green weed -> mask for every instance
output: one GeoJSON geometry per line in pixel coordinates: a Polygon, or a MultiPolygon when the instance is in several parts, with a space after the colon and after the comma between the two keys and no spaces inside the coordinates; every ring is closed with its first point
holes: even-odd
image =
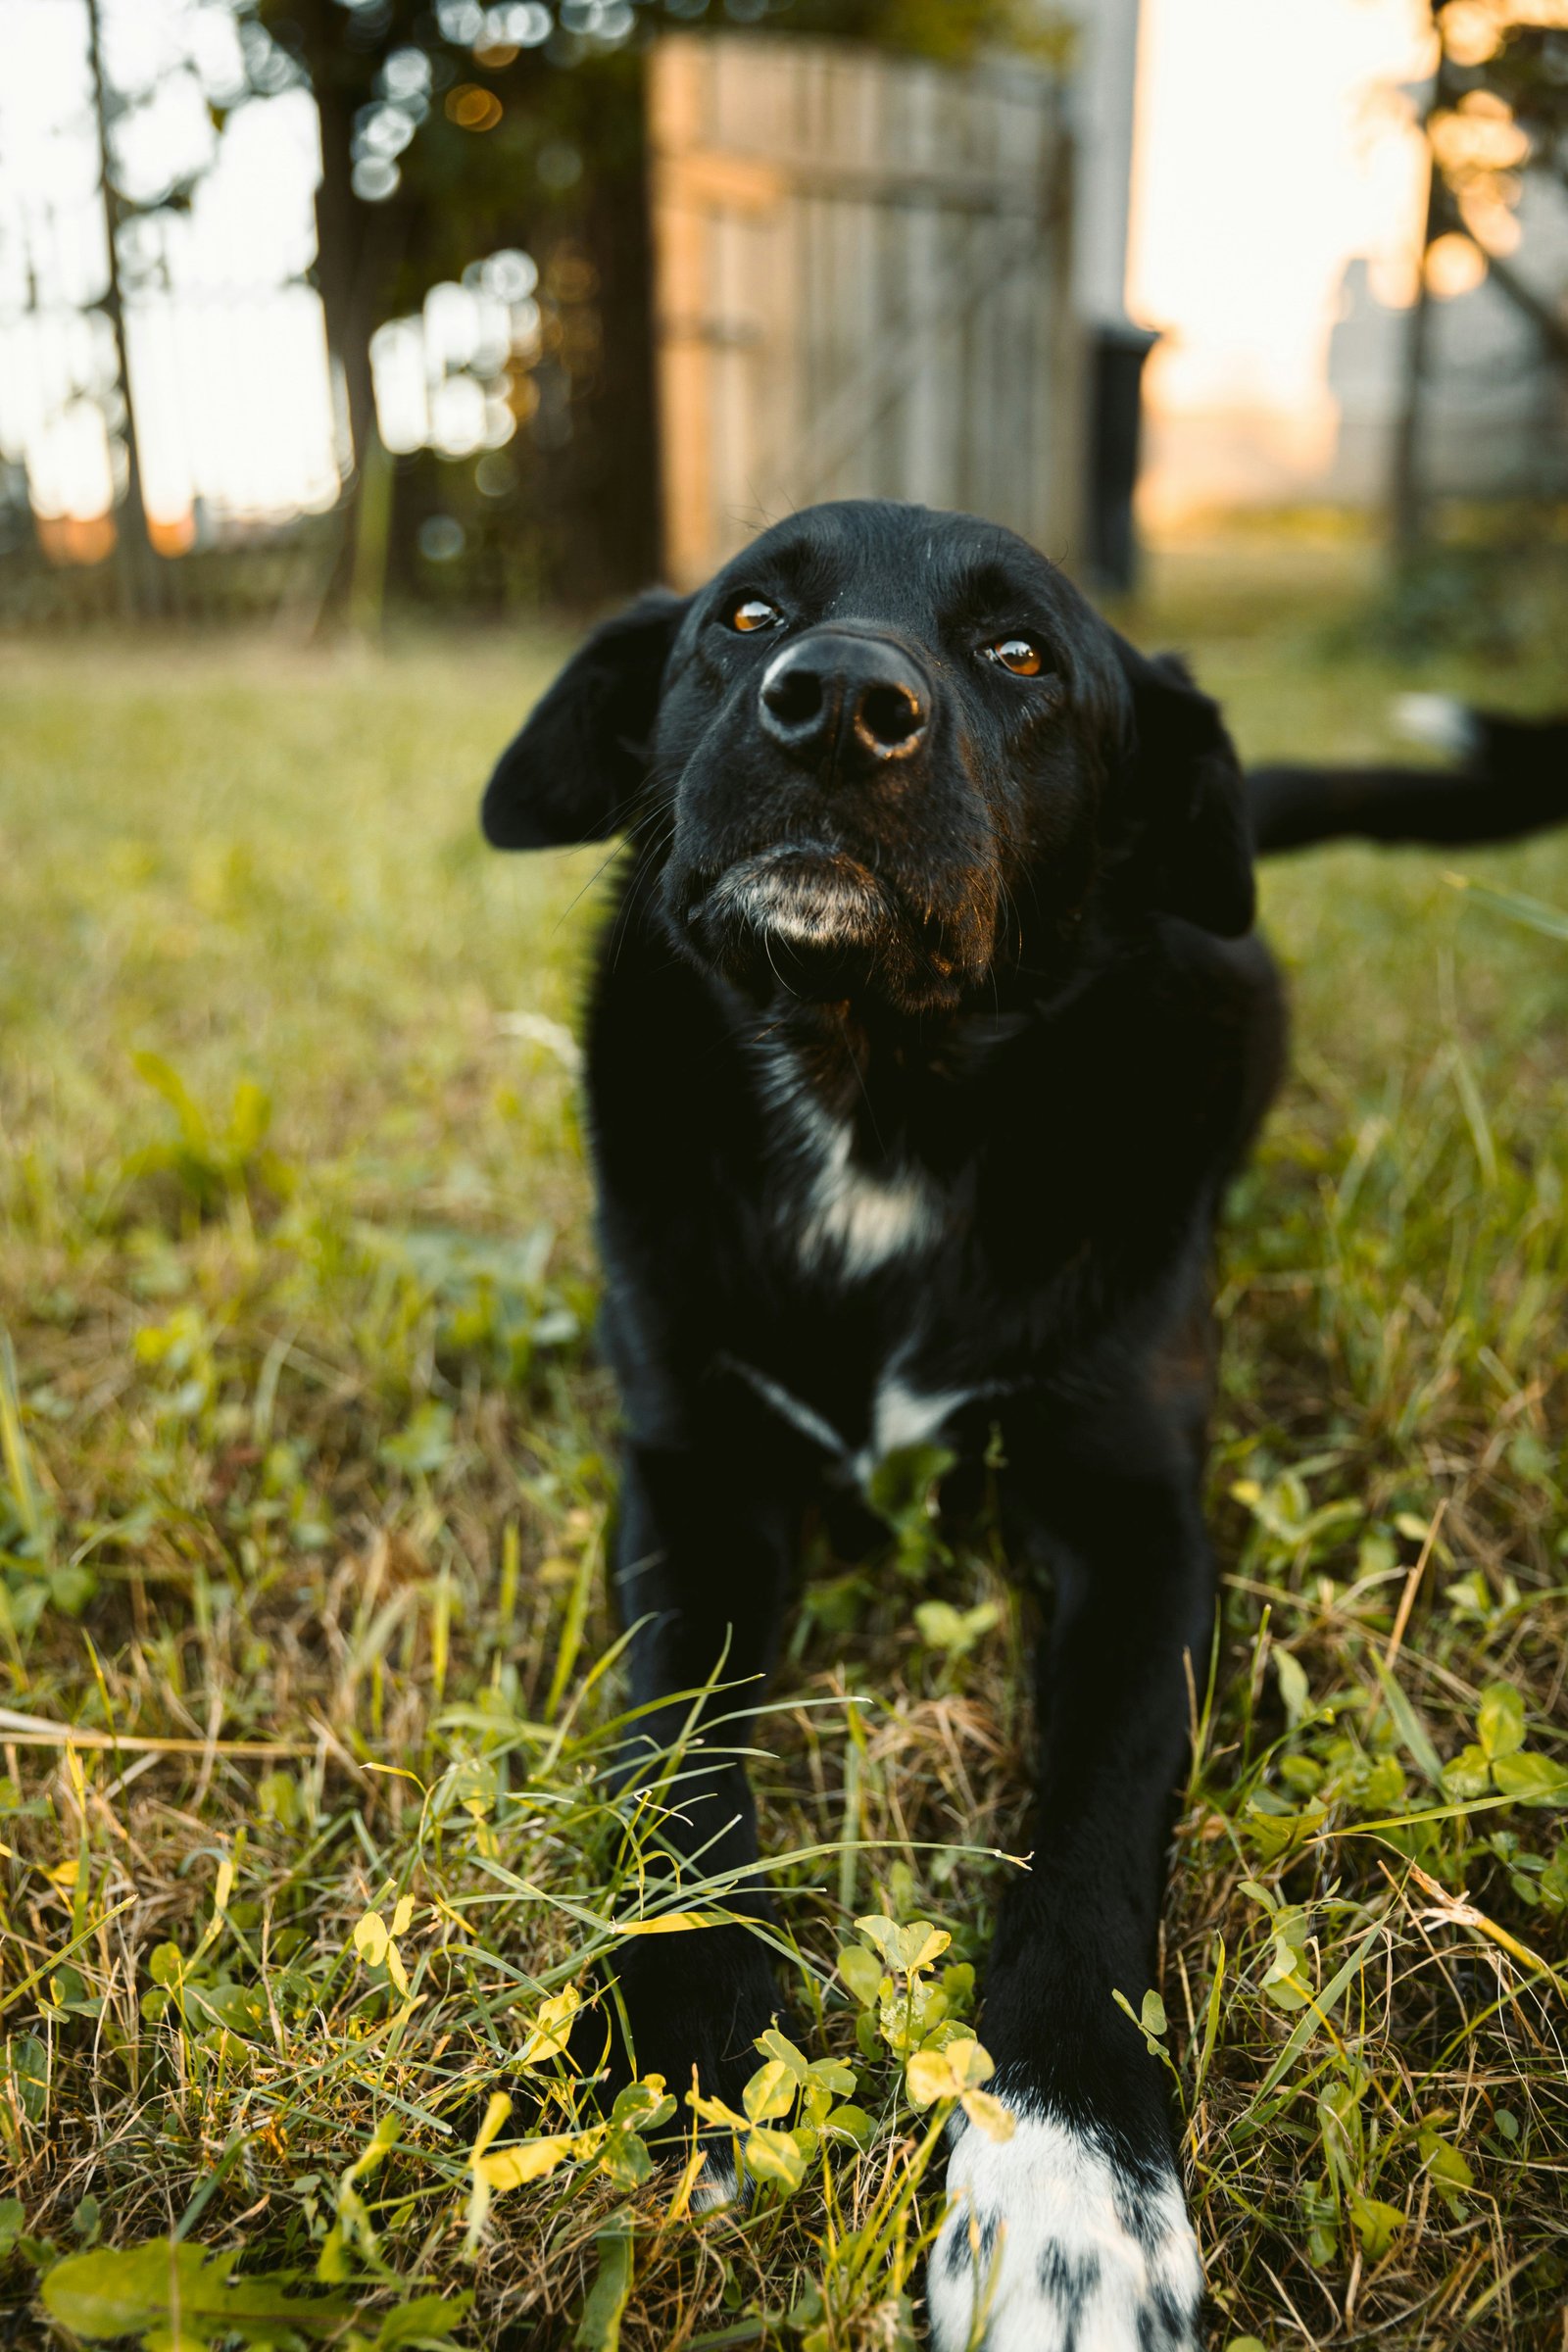
{"type": "MultiPolygon", "coordinates": [[[[474,792],[557,649],[420,640],[382,662],[257,645],[10,652],[0,815],[0,2284],[22,2342],[483,2344],[634,2352],[891,2352],[922,2341],[920,2256],[940,2217],[940,2131],[955,2102],[1004,2131],[985,2083],[983,1956],[1002,1887],[1027,1851],[1029,1597],[935,1513],[940,1459],[887,1467],[885,1561],[811,1558],[785,1666],[753,1735],[781,2002],[739,2108],[646,2079],[606,2103],[580,2024],[609,2024],[603,1966],[630,1936],[705,1933],[736,1883],[654,1871],[659,1802],[619,1791],[612,1764],[626,1726],[604,1577],[614,1404],[588,1344],[596,1290],[568,1045],[600,857],[496,860],[476,841],[474,792]],[[749,2200],[709,2214],[696,2193],[712,2146],[734,2144],[749,2200]]],[[[1558,2346],[1564,2328],[1568,1800],[1565,1748],[1568,967],[1551,910],[1568,905],[1568,850],[1546,843],[1464,862],[1339,851],[1269,872],[1265,911],[1295,983],[1298,1072],[1230,1208],[1218,1300],[1227,1338],[1211,1497],[1226,1577],[1216,1660],[1195,1661],[1193,1744],[1157,1984],[1118,1992],[1170,2073],[1221,2345],[1558,2346]]],[[[1141,633],[1186,644],[1253,753],[1376,754],[1394,671],[1338,624],[1357,593],[1339,557],[1302,551],[1290,574],[1246,552],[1166,574],[1141,633]]],[[[1548,630],[1505,687],[1458,663],[1436,682],[1532,706],[1568,697],[1548,630]]]]}

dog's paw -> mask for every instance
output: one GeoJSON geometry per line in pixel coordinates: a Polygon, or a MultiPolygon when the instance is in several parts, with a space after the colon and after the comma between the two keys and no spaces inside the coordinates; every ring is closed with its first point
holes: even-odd
{"type": "Polygon", "coordinates": [[[714,2140],[707,2145],[705,2162],[691,2192],[690,2211],[700,2216],[723,2212],[743,2213],[749,2201],[748,2185],[737,2168],[732,2141],[714,2140]]]}
{"type": "Polygon", "coordinates": [[[1008,2101],[1017,2119],[1011,2138],[996,2142],[966,2124],[956,2140],[948,2169],[948,2215],[929,2258],[927,2287],[933,2345],[942,2352],[1196,2352],[1202,2282],[1197,2243],[1177,2179],[1167,2165],[1121,2158],[1094,2131],[1008,2101]]]}

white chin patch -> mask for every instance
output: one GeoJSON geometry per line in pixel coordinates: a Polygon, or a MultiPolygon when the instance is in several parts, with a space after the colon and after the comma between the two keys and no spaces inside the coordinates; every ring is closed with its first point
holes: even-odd
{"type": "Polygon", "coordinates": [[[881,903],[867,886],[833,874],[808,873],[785,866],[747,867],[722,877],[710,898],[710,908],[741,915],[760,930],[776,932],[788,941],[804,947],[829,948],[866,941],[882,911],[881,903]]]}
{"type": "Polygon", "coordinates": [[[1118,2160],[1095,2133],[1010,2100],[1018,2121],[1011,2139],[997,2143],[966,2124],[955,2144],[948,2171],[949,2212],[928,2260],[927,2292],[934,2352],[1196,2352],[1202,2280],[1196,2240],[1176,2177],[1166,2168],[1118,2160]]]}

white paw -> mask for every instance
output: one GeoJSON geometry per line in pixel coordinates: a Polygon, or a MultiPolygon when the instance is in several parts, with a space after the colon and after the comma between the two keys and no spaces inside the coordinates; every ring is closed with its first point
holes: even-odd
{"type": "Polygon", "coordinates": [[[1178,2182],[1166,2166],[1119,2159],[1094,2132],[1007,2097],[1018,2121],[1011,2138],[998,2143],[966,2124],[955,2142],[948,2173],[949,2212],[929,2257],[927,2279],[932,2344],[941,2352],[1196,2352],[1202,2281],[1197,2244],[1178,2182]]]}
{"type": "Polygon", "coordinates": [[[747,2200],[735,2164],[731,2146],[721,2146],[715,2141],[707,2146],[706,2160],[691,2191],[690,2209],[693,2214],[706,2214],[734,2209],[743,2209],[747,2200]]]}

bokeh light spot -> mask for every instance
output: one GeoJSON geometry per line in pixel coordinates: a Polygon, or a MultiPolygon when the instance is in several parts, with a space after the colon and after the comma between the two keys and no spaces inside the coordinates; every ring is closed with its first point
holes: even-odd
{"type": "Polygon", "coordinates": [[[432,564],[454,563],[463,553],[467,540],[464,527],[456,516],[443,513],[430,515],[420,524],[416,542],[420,555],[432,564]]]}
{"type": "Polygon", "coordinates": [[[397,166],[385,156],[370,154],[360,157],[354,165],[352,174],[353,191],[363,202],[375,203],[387,200],[398,188],[400,176],[397,166]]]}
{"type": "Polygon", "coordinates": [[[445,111],[449,119],[463,128],[481,132],[490,130],[501,121],[503,112],[502,104],[493,92],[471,83],[460,83],[449,92],[445,101],[445,111]]]}
{"type": "Polygon", "coordinates": [[[582,175],[582,158],[576,147],[565,141],[548,141],[539,151],[536,167],[540,180],[549,189],[560,192],[574,186],[582,175]]]}
{"type": "Polygon", "coordinates": [[[1431,292],[1440,300],[1450,300],[1469,292],[1479,285],[1487,273],[1486,258],[1470,236],[1452,231],[1437,239],[1428,250],[1425,260],[1426,282],[1431,292]]]}

